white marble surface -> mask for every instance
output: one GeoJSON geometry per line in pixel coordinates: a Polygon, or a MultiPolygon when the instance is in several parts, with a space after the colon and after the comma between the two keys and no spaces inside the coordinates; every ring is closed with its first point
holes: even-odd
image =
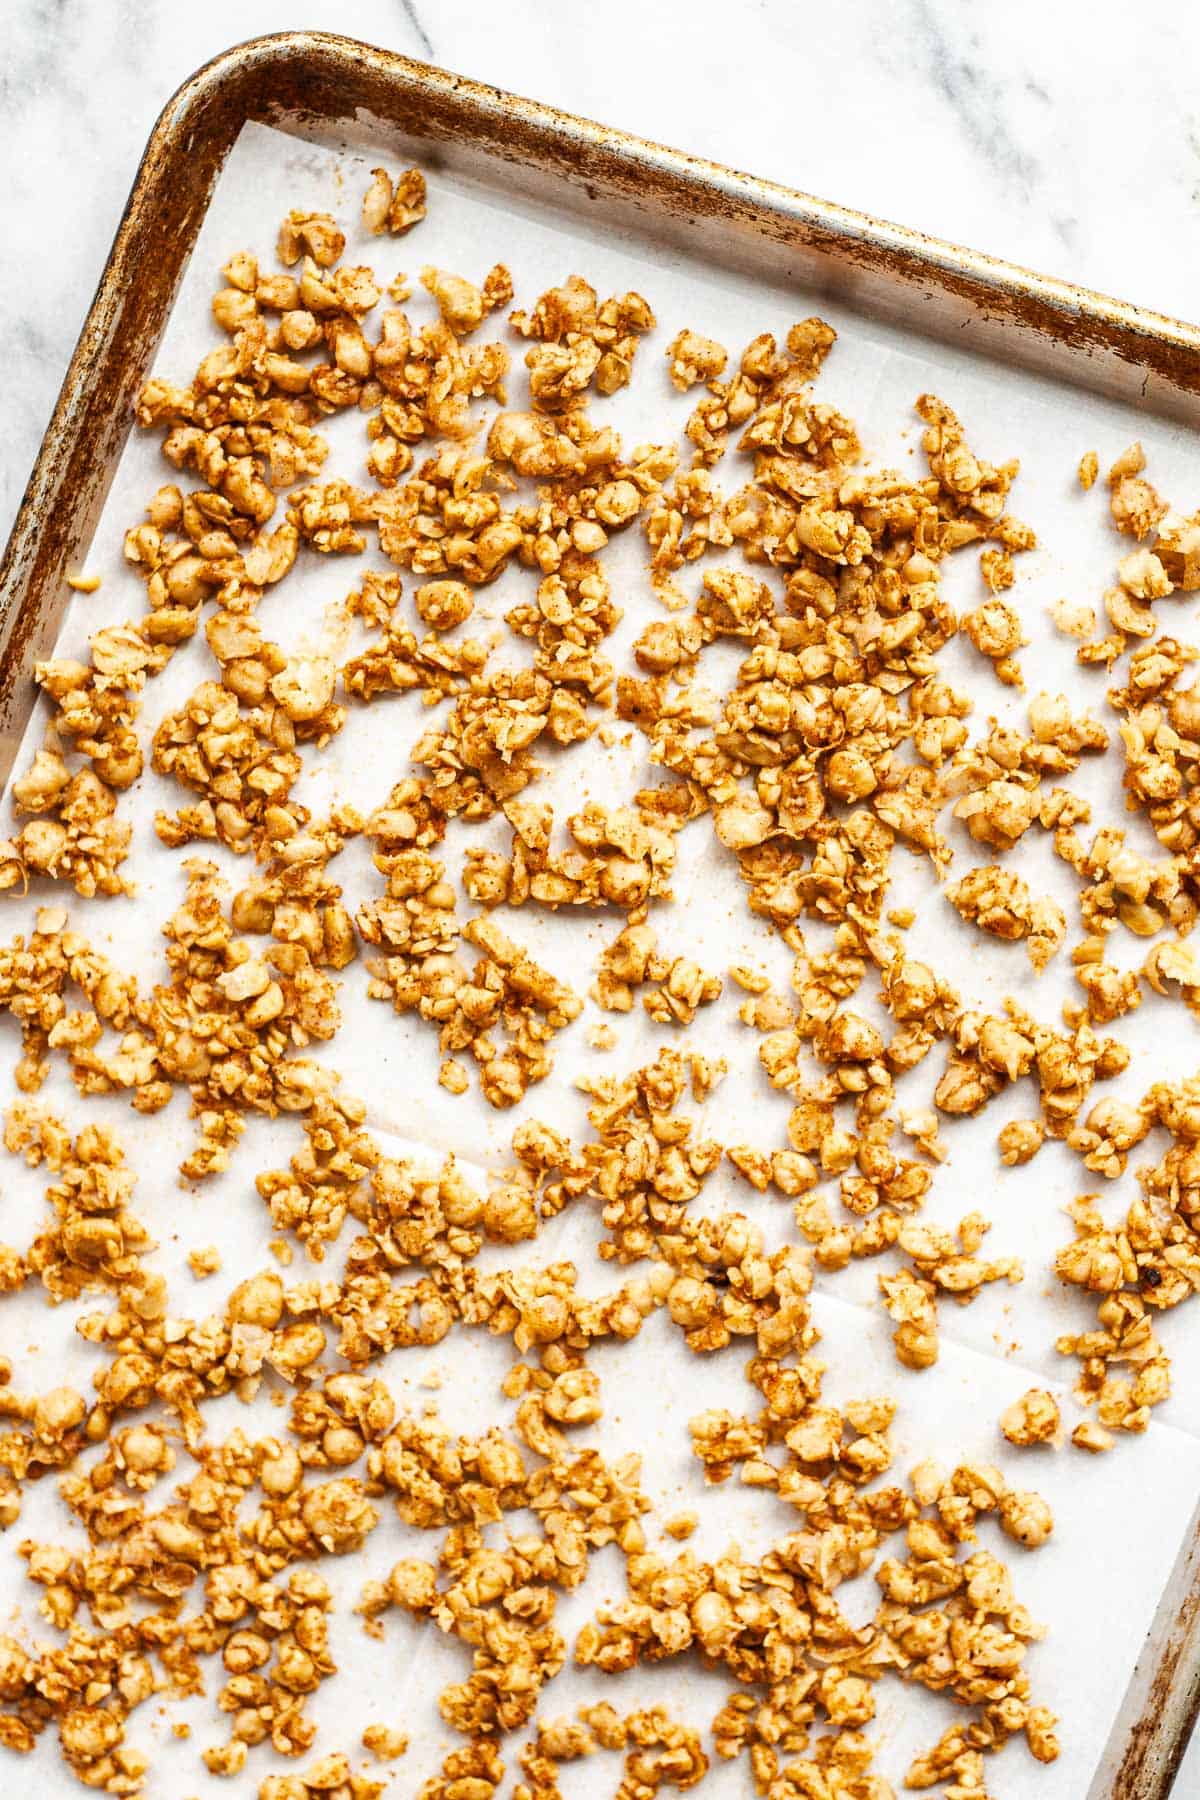
{"type": "Polygon", "coordinates": [[[8,277],[0,286],[0,341],[8,346],[4,436],[0,451],[0,535],[7,531],[150,126],[169,92],[205,59],[241,39],[302,24],[351,33],[713,157],[1179,314],[1200,311],[1200,105],[1193,77],[1200,58],[1200,10],[1182,0],[1141,0],[1136,13],[1112,0],[1009,0],[986,8],[969,0],[853,0],[839,7],[806,0],[742,0],[720,7],[702,0],[512,0],[306,0],[83,0],[0,0],[1,235],[8,277]]]}
{"type": "MultiPolygon", "coordinates": [[[[1112,0],[1015,0],[985,9],[969,0],[852,0],[838,8],[802,0],[745,0],[719,9],[700,0],[510,1],[502,7],[471,0],[309,0],[302,13],[288,0],[22,0],[0,0],[0,144],[3,148],[0,223],[7,277],[0,285],[0,340],[7,346],[6,427],[0,447],[0,537],[8,529],[153,118],[173,88],[206,58],[242,38],[299,25],[341,30],[837,199],[1181,315],[1200,313],[1200,105],[1193,80],[1200,57],[1200,10],[1177,0],[1143,0],[1135,15],[1112,0]]],[[[1176,1795],[1200,1797],[1200,1749],[1182,1771],[1176,1795]]]]}

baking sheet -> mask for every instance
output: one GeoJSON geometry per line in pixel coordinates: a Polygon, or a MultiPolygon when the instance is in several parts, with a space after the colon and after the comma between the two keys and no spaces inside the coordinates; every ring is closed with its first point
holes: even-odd
{"type": "MultiPolygon", "coordinates": [[[[1012,509],[1036,526],[1043,548],[1019,560],[1015,599],[1032,644],[1021,654],[1029,695],[1044,687],[1101,710],[1105,676],[1076,669],[1072,645],[1050,629],[1045,607],[1060,594],[1097,603],[1125,544],[1109,529],[1103,489],[1083,496],[1072,473],[1085,448],[1108,461],[1140,434],[1159,490],[1190,511],[1190,434],[1078,392],[969,358],[821,304],[611,233],[598,240],[582,223],[431,173],[429,219],[406,241],[360,237],[357,208],[373,161],[249,125],[221,178],[155,368],[185,380],[214,338],[207,305],[229,253],[247,247],[269,262],[278,220],[289,207],[330,207],[348,230],[347,260],[369,262],[384,279],[431,262],[479,279],[496,258],[510,264],[521,305],[577,269],[603,294],[636,286],[654,305],[660,327],[642,346],[632,388],[596,407],[634,444],[681,427],[691,402],[668,387],[661,351],[682,324],[720,338],[735,354],[750,337],[819,309],[842,332],[819,392],[854,417],[871,457],[903,466],[921,454],[912,400],[932,388],[959,411],[980,454],[1023,460],[1012,509]]],[[[1092,1321],[1093,1305],[1054,1283],[1050,1259],[1071,1230],[1059,1207],[1086,1186],[1102,1188],[1106,1210],[1127,1205],[1133,1175],[1107,1185],[1052,1142],[1026,1170],[1003,1170],[993,1147],[1001,1123],[1036,1110],[1025,1083],[973,1120],[947,1126],[950,1159],[936,1175],[925,1217],[952,1222],[980,1205],[994,1221],[985,1252],[1026,1258],[1026,1283],[991,1287],[970,1309],[941,1306],[942,1361],[921,1377],[897,1368],[875,1292],[879,1262],[817,1278],[816,1315],[833,1402],[884,1390],[898,1396],[896,1471],[929,1456],[983,1456],[1050,1499],[1058,1524],[1051,1545],[1032,1556],[981,1530],[1013,1569],[1019,1595],[1051,1633],[1028,1659],[1036,1697],[1062,1714],[1060,1762],[1043,1770],[1015,1743],[988,1770],[996,1800],[1077,1800],[1086,1790],[1200,1491],[1200,1338],[1185,1307],[1161,1323],[1175,1365],[1175,1392],[1145,1436],[1102,1458],[1008,1451],[994,1420],[1033,1379],[1066,1393],[1074,1366],[1055,1355],[1054,1337],[1092,1321]]],[[[618,1049],[599,1055],[583,1039],[595,1009],[555,1040],[556,1071],[511,1114],[447,1095],[435,1082],[439,1056],[431,1029],[367,998],[361,960],[342,977],[343,1030],[314,1052],[362,1099],[386,1153],[440,1159],[451,1148],[471,1172],[503,1169],[513,1128],[526,1116],[585,1132],[576,1074],[637,1067],[679,1036],[637,1015],[617,1021],[618,1049]]],[[[255,1172],[283,1165],[302,1139],[298,1120],[251,1121],[226,1175],[189,1191],[174,1174],[193,1132],[184,1095],[150,1121],[115,1100],[84,1105],[59,1067],[40,1096],[75,1126],[100,1113],[116,1122],[140,1179],[133,1206],[157,1238],[175,1312],[204,1317],[250,1267],[269,1266],[270,1221],[252,1186],[255,1172]],[[185,1253],[209,1241],[222,1247],[224,1272],[195,1286],[185,1253]]],[[[686,1420],[704,1406],[751,1407],[740,1354],[694,1359],[659,1317],[634,1345],[593,1351],[607,1410],[597,1429],[576,1436],[611,1453],[655,1442],[644,1484],[665,1512],[695,1502],[703,1522],[691,1545],[703,1556],[734,1540],[753,1555],[796,1523],[770,1494],[701,1487],[689,1449],[686,1420]]],[[[350,1611],[363,1583],[433,1538],[404,1528],[388,1511],[361,1556],[321,1564],[342,1601],[331,1628],[340,1672],[309,1705],[322,1729],[314,1752],[357,1749],[365,1722],[402,1723],[414,1739],[390,1790],[413,1793],[456,1740],[436,1715],[436,1693],[470,1666],[468,1653],[433,1630],[389,1614],[381,1650],[350,1611]]],[[[1021,947],[994,944],[960,922],[917,861],[897,852],[895,900],[918,908],[908,941],[974,1001],[995,1008],[1010,993],[1050,1021],[1074,989],[1066,950],[1036,982],[1021,947]]],[[[680,837],[676,904],[657,915],[661,939],[715,972],[751,960],[786,987],[792,957],[746,909],[741,883],[701,822],[680,837]]],[[[135,826],[128,872],[140,884],[140,904],[71,901],[72,923],[147,983],[162,976],[161,943],[145,921],[164,921],[183,894],[182,852],[165,852],[151,830],[154,810],[185,803],[180,791],[147,774],[122,804],[135,826]]],[[[309,751],[297,795],[321,817],[338,797],[367,808],[383,799],[430,715],[413,695],[358,707],[325,752],[309,751]]],[[[71,605],[59,653],[77,653],[96,629],[144,611],[142,582],[121,563],[121,537],[155,487],[172,476],[153,438],[134,437],[119,467],[87,566],[104,585],[71,605]]],[[[402,1404],[435,1404],[449,1427],[467,1431],[512,1414],[498,1387],[510,1346],[460,1329],[435,1350],[394,1354],[378,1368],[402,1404]]],[[[706,1109],[714,1136],[780,1146],[790,1101],[767,1088],[732,985],[686,1034],[688,1046],[727,1056],[730,1074],[706,1109]]],[[[88,1383],[96,1358],[72,1325],[96,1300],[49,1311],[38,1290],[5,1300],[3,1344],[31,1388],[88,1383]]],[[[336,641],[350,655],[331,610],[379,557],[305,558],[258,612],[263,629],[290,650],[336,641]]],[[[197,1752],[225,1735],[210,1699],[134,1714],[128,1741],[153,1747],[150,1800],[232,1791],[205,1771],[197,1752]],[[169,1736],[178,1716],[194,1722],[189,1744],[169,1736]]],[[[731,1684],[687,1662],[611,1679],[569,1669],[543,1692],[544,1717],[601,1696],[629,1706],[659,1700],[704,1728],[731,1684]]],[[[1152,998],[1114,1029],[1134,1050],[1130,1071],[1095,1092],[1139,1096],[1152,1081],[1194,1070],[1197,1028],[1184,1008],[1152,998]]],[[[582,994],[621,917],[524,909],[502,924],[582,994]]],[[[639,736],[607,753],[595,741],[558,758],[536,792],[563,816],[588,796],[628,795],[651,776],[639,736]]],[[[879,1770],[899,1781],[909,1756],[958,1716],[953,1706],[892,1682],[879,1685],[879,1770]]],[[[573,1258],[589,1293],[617,1285],[593,1254],[594,1218],[579,1205],[545,1227],[535,1244],[483,1252],[484,1265],[573,1258]]],[[[616,663],[656,608],[636,531],[604,553],[612,592],[627,614],[611,648],[616,663]]],[[[696,1205],[747,1211],[775,1244],[794,1235],[789,1204],[753,1193],[726,1164],[696,1205]]],[[[989,714],[1020,721],[1024,706],[963,643],[942,654],[945,673],[977,697],[976,730],[989,714]]],[[[213,671],[203,640],[192,641],[147,691],[143,737],[213,671]]],[[[6,1157],[4,1239],[25,1244],[41,1211],[42,1178],[6,1157]]],[[[1157,849],[1139,821],[1123,814],[1112,756],[1063,783],[1098,800],[1096,823],[1124,823],[1139,848],[1157,849]]],[[[36,1488],[5,1548],[24,1536],[84,1544],[48,1480],[36,1488]]],[[[597,1554],[588,1584],[559,1604],[566,1636],[623,1586],[619,1556],[597,1554]]],[[[0,1763],[0,1780],[33,1778],[50,1794],[78,1792],[47,1732],[30,1765],[0,1763]]],[[[1040,840],[1013,864],[1075,914],[1075,883],[1040,840]]],[[[333,420],[324,475],[363,481],[361,421],[333,420]]],[[[0,1557],[0,1608],[46,1636],[18,1558],[0,1557]]],[[[207,1408],[209,1435],[279,1425],[265,1396],[248,1412],[234,1399],[207,1408]]],[[[333,866],[352,906],[380,891],[365,845],[352,844],[333,866]]],[[[496,625],[530,578],[516,569],[479,595],[472,633],[496,625]]],[[[961,607],[983,598],[976,557],[951,561],[944,590],[961,607]]],[[[611,1758],[571,1770],[572,1795],[612,1791],[611,1758]]],[[[900,1089],[904,1105],[920,1105],[942,1065],[938,1053],[900,1089]]],[[[1195,601],[1159,603],[1175,635],[1195,636],[1195,601]]],[[[278,1760],[255,1749],[233,1789],[250,1793],[278,1760]]],[[[6,903],[6,936],[28,927],[43,893],[6,903]]],[[[746,1792],[748,1773],[740,1762],[706,1778],[716,1794],[746,1792]]],[[[984,857],[955,826],[956,875],[984,857]]],[[[39,709],[16,767],[25,768],[45,724],[39,709]]],[[[246,879],[247,862],[213,851],[234,882],[246,879]]],[[[6,1075],[17,1060],[15,1032],[0,1033],[6,1075]]],[[[706,654],[705,679],[715,684],[722,655],[720,645],[706,654]]],[[[446,862],[456,868],[466,834],[451,832],[446,862]]],[[[434,303],[418,288],[408,310],[431,317],[434,303]]],[[[1151,1160],[1162,1147],[1151,1137],[1133,1160],[1151,1160]]],[[[519,345],[509,397],[520,403],[519,345]]],[[[509,634],[500,658],[523,659],[509,634]]]]}

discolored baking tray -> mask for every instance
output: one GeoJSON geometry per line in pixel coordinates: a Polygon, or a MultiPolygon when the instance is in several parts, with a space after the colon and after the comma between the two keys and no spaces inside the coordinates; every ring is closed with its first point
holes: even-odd
{"type": "MultiPolygon", "coordinates": [[[[65,578],[81,565],[129,429],[132,398],[153,358],[216,180],[242,127],[251,120],[302,136],[381,148],[417,147],[428,165],[503,186],[505,194],[564,205],[598,227],[632,229],[721,265],[829,296],[861,314],[1063,380],[1190,426],[1200,423],[1200,329],[621,133],[351,40],[317,33],[292,33],[252,41],[206,64],[169,102],[155,126],[0,567],[0,782],[6,779],[34,701],[31,665],[53,645],[70,595],[65,578]]],[[[1088,1800],[1162,1800],[1169,1792],[1200,1704],[1200,1512],[1174,1568],[1088,1800]]]]}

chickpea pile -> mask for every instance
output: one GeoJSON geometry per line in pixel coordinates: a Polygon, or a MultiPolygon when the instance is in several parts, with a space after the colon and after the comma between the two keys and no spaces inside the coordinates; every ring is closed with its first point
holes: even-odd
{"type": "MultiPolygon", "coordinates": [[[[1079,1366],[1074,1427],[1048,1388],[1013,1393],[995,1436],[1033,1458],[1144,1431],[1171,1383],[1154,1316],[1200,1292],[1200,1079],[1155,1083],[1139,1101],[1091,1094],[1130,1063],[1114,1025],[1143,1003],[1200,1010],[1200,964],[1186,943],[1200,902],[1200,704],[1190,646],[1159,630],[1158,603],[1200,589],[1200,527],[1157,495],[1135,444],[1106,473],[1111,525],[1130,541],[1102,607],[1062,599],[1052,613],[1083,666],[1108,670],[1115,727],[1045,692],[1027,701],[1027,729],[986,721],[938,663],[960,635],[981,681],[1024,690],[1019,561],[1037,539],[1008,509],[1019,466],[978,457],[946,402],[919,395],[923,473],[877,469],[817,384],[836,333],[813,317],[737,352],[686,327],[665,347],[666,377],[691,407],[679,442],[624,445],[603,403],[644,373],[657,318],[639,293],[601,295],[578,273],[515,311],[512,274],[419,270],[434,317],[411,319],[409,283],[345,261],[346,232],[329,213],[293,211],[278,232],[278,269],[237,252],[211,305],[222,338],[185,386],[149,379],[135,409],[175,472],[124,539],[147,610],[91,636],[89,657],[39,663],[45,739],[10,786],[15,833],[0,848],[0,889],[35,900],[31,928],[0,946],[0,1007],[22,1034],[4,1149],[45,1174],[45,1220],[29,1245],[0,1244],[0,1300],[38,1282],[97,1355],[93,1395],[37,1386],[0,1361],[0,1530],[17,1526],[27,1484],[50,1475],[89,1548],[17,1544],[53,1639],[0,1635],[0,1744],[27,1753],[49,1728],[84,1786],[135,1797],[154,1779],[138,1716],[164,1697],[216,1693],[207,1772],[257,1782],[258,1800],[379,1800],[410,1747],[411,1717],[373,1721],[354,1750],[320,1743],[310,1699],[337,1676],[328,1558],[355,1557],[394,1516],[428,1547],[359,1586],[361,1629],[386,1640],[399,1613],[454,1641],[462,1667],[437,1704],[455,1746],[405,1787],[430,1800],[561,1800],[566,1763],[613,1755],[619,1800],[699,1785],[715,1762],[739,1760],[765,1800],[888,1800],[869,1731],[884,1679],[955,1701],[944,1734],[910,1764],[906,1786],[982,1800],[992,1757],[1017,1736],[1040,1763],[1058,1756],[1054,1715],[1036,1699],[1026,1654],[1042,1635],[994,1548],[1006,1536],[1018,1561],[1052,1538],[1051,1507],[983,1459],[895,1471],[893,1398],[828,1399],[813,1290],[868,1257],[904,1368],[938,1362],[940,1306],[1025,1277],[1020,1260],[983,1253],[990,1221],[972,1210],[951,1230],[919,1217],[959,1120],[1026,1082],[1030,1113],[998,1130],[996,1162],[1015,1169],[1058,1140],[1099,1180],[1117,1183],[1152,1130],[1165,1134],[1123,1217],[1081,1192],[1054,1272],[1095,1299],[1095,1327],[1057,1342],[1079,1366]],[[120,1096],[149,1116],[186,1091],[194,1131],[179,1174],[198,1185],[237,1169],[253,1119],[295,1119],[287,1166],[248,1170],[242,1198],[268,1214],[277,1266],[247,1271],[220,1308],[193,1319],[161,1271],[112,1114],[66,1122],[37,1096],[60,1065],[84,1102],[120,1096]],[[608,1452],[599,1347],[636,1346],[647,1328],[745,1369],[745,1407],[697,1406],[688,1449],[702,1482],[755,1488],[779,1528],[762,1556],[692,1550],[698,1514],[657,1510],[639,1456],[608,1452]],[[419,1023],[431,1047],[415,1077],[517,1114],[509,1166],[478,1180],[454,1157],[393,1155],[327,1061],[347,982],[419,1023]],[[1024,950],[1035,976],[1064,956],[1081,993],[1051,1022],[1014,997],[985,1011],[904,946],[913,918],[890,894],[899,852],[927,863],[953,920],[1024,950]],[[185,878],[149,988],[79,932],[52,886],[135,906],[123,794],[153,776],[158,840],[185,878]],[[670,941],[685,832],[706,836],[793,960],[789,993],[754,967],[706,968],[670,941]],[[491,1425],[469,1433],[395,1400],[381,1362],[479,1332],[511,1344],[491,1425]],[[315,816],[301,778],[360,708],[409,694],[429,717],[374,809],[346,794],[315,816]],[[711,1718],[605,1698],[556,1715],[552,1684],[566,1665],[609,1677],[676,1658],[721,1674],[728,1696],[711,1718]],[[665,1034],[653,1057],[581,1078],[587,1129],[558,1131],[524,1109],[569,1031],[609,1051],[628,1015],[665,1034]],[[286,648],[274,593],[298,566],[373,553],[387,568],[358,569],[322,644],[286,648]],[[711,1138],[698,1116],[746,1045],[789,1110],[778,1143],[711,1138]],[[587,742],[636,744],[647,785],[556,810],[537,783],[587,742]],[[1142,814],[1163,854],[1149,856],[1067,784],[1086,758],[1121,759],[1119,806],[1142,814]],[[618,533],[643,539],[649,609],[622,664],[612,643],[624,613],[604,553],[618,533]],[[522,940],[524,912],[606,923],[565,981],[522,940]],[[587,1221],[608,1282],[598,1294],[538,1243],[568,1208],[587,1221]],[[193,639],[209,674],[148,733],[138,727],[148,686],[193,639]],[[1078,882],[1078,922],[1014,863],[1040,835],[1078,882]],[[562,1607],[604,1549],[621,1587],[568,1634],[562,1607]],[[325,423],[342,413],[363,422],[362,483],[330,472],[325,423]],[[983,596],[958,618],[940,585],[948,558],[977,549],[983,596]],[[226,1395],[279,1407],[271,1434],[210,1424],[226,1395]],[[506,572],[522,585],[499,633],[483,628],[480,595],[506,572]],[[852,1623],[837,1590],[869,1572],[879,1592],[871,1618],[852,1623]],[[724,1056],[701,1053],[688,1029],[733,1008],[724,1056]],[[357,842],[372,886],[355,895],[338,859],[357,842]],[[1154,940],[1136,972],[1110,954],[1126,934],[1154,940]],[[931,1102],[904,1084],[934,1054],[931,1102]],[[787,1201],[786,1241],[763,1225],[787,1201]]],[[[402,238],[426,217],[424,177],[376,169],[361,215],[370,236],[402,238]]],[[[222,1272],[210,1227],[186,1257],[196,1282],[222,1272]]]]}

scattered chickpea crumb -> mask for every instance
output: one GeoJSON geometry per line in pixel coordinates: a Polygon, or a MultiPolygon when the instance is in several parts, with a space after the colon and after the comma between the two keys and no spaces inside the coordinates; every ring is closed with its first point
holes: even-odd
{"type": "Polygon", "coordinates": [[[415,168],[406,169],[393,181],[385,169],[377,168],[372,171],[373,180],[363,199],[361,213],[363,227],[375,236],[389,231],[394,235],[404,235],[426,216],[426,185],[424,175],[415,168]]]}
{"type": "Polygon", "coordinates": [[[361,1740],[365,1748],[380,1761],[391,1761],[403,1756],[409,1748],[409,1735],[401,1730],[381,1725],[368,1725],[363,1731],[361,1740]]]}
{"type": "Polygon", "coordinates": [[[663,1520],[663,1530],[670,1537],[677,1540],[685,1540],[694,1534],[699,1522],[698,1515],[693,1511],[685,1511],[671,1516],[663,1520]]]}
{"type": "Polygon", "coordinates": [[[1090,490],[1098,477],[1099,469],[1099,461],[1097,451],[1090,450],[1081,457],[1077,470],[1077,477],[1080,487],[1086,491],[1090,490]]]}
{"type": "Polygon", "coordinates": [[[1019,1119],[1008,1122],[1000,1131],[997,1142],[1002,1162],[1007,1166],[1018,1166],[1029,1162],[1045,1142],[1045,1127],[1041,1120],[1019,1119]]]}
{"type": "Polygon", "coordinates": [[[754,996],[761,996],[767,993],[770,987],[770,978],[764,971],[751,968],[745,965],[735,965],[730,968],[729,973],[734,982],[744,991],[754,996]]]}
{"type": "Polygon", "coordinates": [[[93,594],[99,591],[102,585],[102,578],[97,574],[67,576],[67,586],[77,592],[85,594],[93,594]]]}
{"type": "Polygon", "coordinates": [[[1047,1390],[1034,1388],[1027,1391],[1001,1414],[1000,1427],[1005,1438],[1016,1446],[1027,1446],[1059,1441],[1061,1433],[1061,1416],[1056,1400],[1047,1390]]]}
{"type": "Polygon", "coordinates": [[[617,1035],[611,1026],[603,1022],[599,1022],[591,1025],[587,1028],[586,1039],[590,1047],[597,1050],[606,1051],[611,1049],[617,1044],[617,1035]]]}
{"type": "Polygon", "coordinates": [[[1015,584],[1016,572],[1011,556],[1007,550],[991,546],[982,551],[980,561],[981,571],[985,584],[994,596],[1011,588],[1015,584]]]}
{"type": "Polygon", "coordinates": [[[1111,1449],[1115,1441],[1111,1433],[1092,1420],[1082,1420],[1071,1433],[1071,1444],[1094,1455],[1111,1449]]]}
{"type": "Polygon", "coordinates": [[[1095,608],[1083,602],[1073,602],[1065,598],[1061,598],[1050,604],[1049,611],[1057,631],[1068,637],[1083,640],[1094,636],[1097,626],[1097,617],[1095,608]]]}
{"type": "Polygon", "coordinates": [[[219,1249],[214,1245],[198,1248],[190,1252],[187,1259],[191,1272],[198,1281],[216,1274],[221,1269],[221,1257],[219,1249]]]}
{"type": "Polygon", "coordinates": [[[469,1086],[469,1079],[466,1069],[462,1063],[452,1058],[446,1058],[441,1064],[438,1077],[439,1084],[452,1094],[460,1095],[466,1092],[469,1086]]]}

